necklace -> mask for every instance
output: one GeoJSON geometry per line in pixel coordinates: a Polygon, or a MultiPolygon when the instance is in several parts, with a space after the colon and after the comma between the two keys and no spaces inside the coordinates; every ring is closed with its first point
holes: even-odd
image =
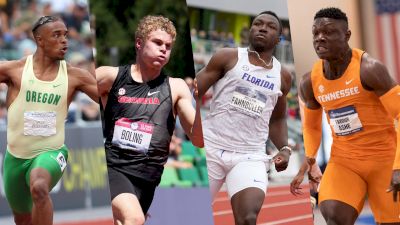
{"type": "Polygon", "coordinates": [[[265,62],[266,61],[262,59],[257,51],[251,50],[248,48],[247,47],[247,51],[250,53],[255,53],[260,61],[262,61],[267,68],[268,66],[268,68],[272,66],[273,57],[271,57],[270,62],[268,64],[265,62]]]}

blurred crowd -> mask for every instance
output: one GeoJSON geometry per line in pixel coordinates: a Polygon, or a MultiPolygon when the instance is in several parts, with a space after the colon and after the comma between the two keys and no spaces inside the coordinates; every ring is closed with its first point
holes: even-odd
{"type": "MultiPolygon", "coordinates": [[[[0,61],[11,60],[15,60],[34,53],[36,49],[36,46],[31,31],[33,23],[42,16],[49,15],[54,15],[62,18],[68,28],[69,34],[68,52],[66,56],[66,61],[73,66],[87,70],[94,74],[94,62],[93,57],[94,39],[94,35],[91,31],[87,0],[2,0],[0,3],[0,61]]],[[[99,106],[85,95],[79,92],[70,106],[67,121],[67,123],[76,123],[82,121],[96,121],[100,119],[99,106]]],[[[0,84],[0,127],[5,127],[7,119],[6,106],[5,102],[7,89],[6,84],[0,84]]]]}

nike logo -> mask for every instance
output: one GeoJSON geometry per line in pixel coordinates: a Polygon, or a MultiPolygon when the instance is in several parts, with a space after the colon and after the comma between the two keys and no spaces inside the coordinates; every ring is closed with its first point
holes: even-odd
{"type": "Polygon", "coordinates": [[[151,96],[161,91],[150,92],[150,90],[147,95],[147,96],[151,96]]]}
{"type": "Polygon", "coordinates": [[[348,81],[345,81],[345,84],[348,85],[355,79],[352,79],[348,81]]]}
{"type": "Polygon", "coordinates": [[[268,75],[265,77],[270,78],[276,78],[274,76],[270,76],[268,75]]]}
{"type": "Polygon", "coordinates": [[[253,181],[256,183],[263,183],[265,182],[254,179],[253,181]]]}
{"type": "Polygon", "coordinates": [[[53,85],[53,89],[54,88],[61,86],[63,84],[59,84],[57,85],[53,85]]]}

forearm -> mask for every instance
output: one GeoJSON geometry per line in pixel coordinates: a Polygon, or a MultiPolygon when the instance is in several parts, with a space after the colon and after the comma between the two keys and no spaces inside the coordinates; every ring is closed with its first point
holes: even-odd
{"type": "Polygon", "coordinates": [[[194,145],[201,148],[204,147],[203,133],[202,129],[201,114],[200,110],[201,106],[201,100],[197,100],[196,103],[196,109],[195,118],[189,136],[193,144],[194,145]]]}
{"type": "Polygon", "coordinates": [[[287,122],[286,117],[282,117],[272,120],[271,120],[269,128],[269,137],[270,139],[276,147],[277,148],[279,149],[283,147],[288,145],[288,133],[287,122]]]}
{"type": "Polygon", "coordinates": [[[306,158],[304,158],[303,162],[299,170],[298,174],[304,175],[307,171],[308,173],[309,167],[309,166],[306,158]]]}
{"type": "Polygon", "coordinates": [[[317,154],[321,142],[322,132],[322,108],[316,109],[310,109],[305,106],[303,108],[304,112],[303,125],[303,133],[305,153],[306,157],[311,158],[315,158],[317,154]]]}

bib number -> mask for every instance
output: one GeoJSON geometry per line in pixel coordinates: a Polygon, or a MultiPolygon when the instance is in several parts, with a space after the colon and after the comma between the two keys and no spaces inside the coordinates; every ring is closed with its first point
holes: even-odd
{"type": "Polygon", "coordinates": [[[29,136],[52,136],[56,134],[56,112],[46,112],[26,111],[28,112],[24,112],[24,135],[29,136]]]}
{"type": "Polygon", "coordinates": [[[113,136],[112,143],[117,146],[124,149],[129,149],[146,154],[148,151],[153,133],[154,125],[139,121],[134,121],[126,118],[122,118],[117,120],[114,127],[114,131],[113,136]]]}
{"type": "Polygon", "coordinates": [[[234,90],[233,95],[230,104],[234,110],[239,111],[250,116],[255,116],[260,117],[266,105],[266,96],[262,93],[258,91],[243,87],[236,87],[235,92],[234,90]]]}
{"type": "Polygon", "coordinates": [[[330,120],[330,124],[333,130],[337,136],[344,136],[352,134],[361,131],[362,129],[363,128],[357,112],[354,106],[347,106],[342,108],[328,111],[329,116],[330,120]]]}

